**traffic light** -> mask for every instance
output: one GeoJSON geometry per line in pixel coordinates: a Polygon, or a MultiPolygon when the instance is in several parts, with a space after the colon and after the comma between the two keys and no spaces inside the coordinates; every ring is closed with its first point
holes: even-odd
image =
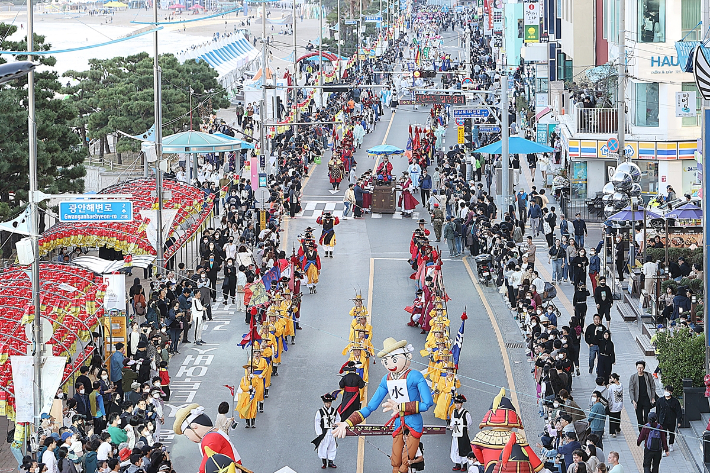
{"type": "Polygon", "coordinates": [[[472,118],[464,118],[464,127],[465,147],[470,150],[474,149],[473,148],[472,131],[472,118]]]}

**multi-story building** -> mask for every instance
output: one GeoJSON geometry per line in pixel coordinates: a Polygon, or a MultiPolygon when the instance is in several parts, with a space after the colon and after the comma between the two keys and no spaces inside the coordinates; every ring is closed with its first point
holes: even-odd
{"type": "MultiPolygon", "coordinates": [[[[685,117],[676,116],[677,93],[696,90],[692,73],[682,72],[674,44],[683,38],[694,40],[698,37],[701,12],[701,0],[632,0],[626,2],[626,52],[627,76],[624,100],[626,104],[625,126],[626,154],[641,167],[643,173],[642,188],[646,194],[663,193],[670,183],[677,192],[692,193],[698,188],[695,157],[700,130],[699,116],[685,117]]],[[[550,102],[558,111],[564,153],[571,161],[574,198],[593,197],[609,179],[609,168],[616,166],[615,158],[609,156],[606,141],[617,134],[616,93],[611,94],[609,108],[584,108],[584,103],[573,103],[567,94],[551,94],[550,102]]],[[[569,69],[578,83],[606,55],[598,49],[608,45],[608,65],[618,65],[619,2],[612,0],[595,0],[591,14],[596,13],[594,28],[585,28],[590,23],[574,11],[587,3],[580,0],[561,0],[563,18],[556,24],[559,37],[554,37],[559,45],[556,71],[550,71],[551,80],[569,80],[569,69]],[[569,67],[560,68],[559,60],[572,61],[569,67]],[[576,35],[581,28],[597,35],[576,35]],[[585,57],[580,65],[578,57],[585,57]],[[569,27],[564,25],[571,19],[569,27]]],[[[696,103],[692,104],[697,111],[700,107],[700,96],[696,93],[696,103]]]]}

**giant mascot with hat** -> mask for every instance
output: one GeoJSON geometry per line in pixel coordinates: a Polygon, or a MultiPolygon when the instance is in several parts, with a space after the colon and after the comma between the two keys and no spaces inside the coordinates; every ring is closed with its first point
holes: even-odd
{"type": "Polygon", "coordinates": [[[178,410],[173,427],[175,434],[184,435],[191,441],[199,444],[202,457],[199,473],[208,473],[240,471],[249,473],[253,473],[241,465],[241,458],[236,448],[225,433],[215,428],[211,420],[204,412],[204,407],[194,403],[178,410]],[[232,460],[233,470],[227,459],[232,460]]]}
{"type": "Polygon", "coordinates": [[[471,441],[472,450],[476,458],[485,468],[485,473],[506,473],[514,471],[521,473],[535,473],[540,471],[544,466],[528,443],[524,433],[522,421],[511,401],[505,395],[505,388],[501,388],[500,392],[494,399],[490,408],[484,416],[479,426],[480,430],[471,441]],[[518,432],[513,432],[514,427],[518,432]]]}
{"type": "Polygon", "coordinates": [[[398,341],[393,338],[387,338],[383,343],[383,350],[378,353],[384,367],[388,370],[367,406],[353,413],[343,422],[339,422],[333,432],[335,438],[345,438],[347,428],[359,424],[382,405],[384,412],[391,412],[392,416],[388,424],[394,423],[391,463],[394,472],[407,473],[410,459],[416,458],[420,439],[423,432],[423,423],[421,412],[427,411],[433,404],[431,391],[420,371],[410,369],[413,347],[404,340],[398,341]],[[407,458],[403,458],[404,443],[403,432],[405,425],[410,431],[407,442],[407,458]]]}

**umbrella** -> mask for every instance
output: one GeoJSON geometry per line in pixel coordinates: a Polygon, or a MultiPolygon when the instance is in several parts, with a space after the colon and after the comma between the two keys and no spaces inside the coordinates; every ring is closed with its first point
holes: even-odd
{"type": "MultiPolygon", "coordinates": [[[[637,210],[632,212],[631,207],[627,207],[622,210],[610,216],[608,220],[616,222],[621,221],[644,221],[644,210],[637,210]]],[[[662,216],[652,211],[646,210],[645,215],[646,219],[662,218],[662,216]]]]}
{"type": "Polygon", "coordinates": [[[203,9],[206,8],[201,5],[197,4],[196,4],[189,8],[191,10],[196,10],[203,9]]]}
{"type": "Polygon", "coordinates": [[[405,150],[391,145],[381,144],[383,145],[378,145],[371,148],[367,150],[368,154],[381,155],[390,155],[403,154],[405,150]]]}
{"type": "Polygon", "coordinates": [[[168,7],[170,9],[185,9],[185,6],[180,4],[173,4],[168,7]]]}
{"type": "Polygon", "coordinates": [[[691,203],[687,203],[681,206],[680,206],[675,209],[668,212],[664,215],[665,218],[686,219],[702,219],[702,209],[698,207],[691,203]]]}
{"type": "MultiPolygon", "coordinates": [[[[554,152],[553,148],[531,141],[518,137],[509,137],[509,154],[524,154],[533,153],[554,152]]],[[[476,150],[473,152],[489,154],[502,154],[502,140],[490,144],[476,150]]]]}

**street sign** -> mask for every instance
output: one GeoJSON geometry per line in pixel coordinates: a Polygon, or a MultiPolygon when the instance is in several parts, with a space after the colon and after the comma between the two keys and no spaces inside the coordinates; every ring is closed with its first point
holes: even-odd
{"type": "Polygon", "coordinates": [[[457,143],[460,144],[464,144],[465,142],[465,133],[463,125],[458,127],[457,143]]]}
{"type": "Polygon", "coordinates": [[[607,148],[609,152],[613,153],[617,153],[619,150],[619,142],[617,138],[613,137],[612,137],[608,139],[607,144],[607,148]]]}
{"type": "Polygon", "coordinates": [[[455,121],[456,125],[461,126],[463,126],[465,122],[465,119],[463,118],[455,118],[455,121]]]}
{"type": "Polygon", "coordinates": [[[468,77],[467,77],[462,80],[462,85],[473,85],[473,81],[472,78],[468,77]]]}
{"type": "Polygon", "coordinates": [[[344,24],[347,25],[357,25],[358,23],[358,21],[356,20],[344,20],[344,24]]]}
{"type": "Polygon", "coordinates": [[[133,205],[131,201],[123,200],[94,200],[70,201],[63,201],[59,202],[59,218],[60,222],[127,222],[133,220],[133,205]]]}
{"type": "Polygon", "coordinates": [[[422,104],[450,104],[463,105],[466,101],[465,96],[460,94],[456,95],[440,94],[421,94],[417,93],[415,97],[417,103],[422,104]]]}
{"type": "Polygon", "coordinates": [[[382,16],[372,15],[370,16],[364,16],[363,18],[364,22],[369,23],[374,23],[381,22],[382,20],[382,16]]]}
{"type": "Polygon", "coordinates": [[[484,118],[489,116],[490,112],[487,108],[467,108],[465,109],[454,109],[454,117],[456,118],[460,117],[467,118],[469,117],[484,118]]]}
{"type": "Polygon", "coordinates": [[[482,133],[500,133],[502,129],[498,126],[480,126],[478,130],[482,133]]]}

